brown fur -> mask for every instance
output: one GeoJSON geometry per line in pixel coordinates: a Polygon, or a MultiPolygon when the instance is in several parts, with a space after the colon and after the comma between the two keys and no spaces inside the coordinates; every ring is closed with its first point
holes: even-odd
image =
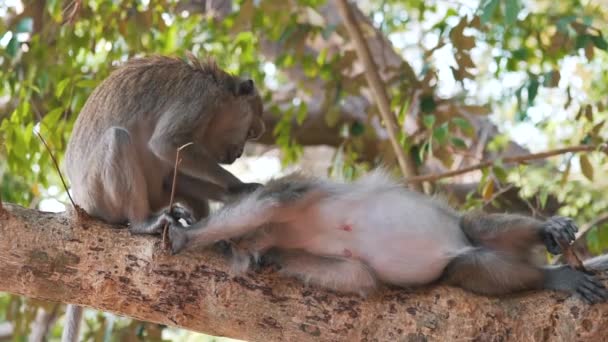
{"type": "MultiPolygon", "coordinates": [[[[263,106],[262,101],[251,80],[245,80],[224,71],[212,60],[201,61],[189,53],[186,61],[174,57],[156,56],[132,59],[111,73],[91,94],[77,118],[66,153],[66,166],[75,202],[92,216],[113,223],[130,223],[132,233],[157,233],[164,223],[163,218],[155,213],[169,204],[169,189],[177,148],[188,143],[194,143],[179,153],[182,160],[177,178],[176,199],[193,210],[195,218],[201,218],[209,214],[208,199],[225,200],[229,194],[255,189],[256,184],[245,184],[221,167],[218,163],[231,163],[241,155],[246,142],[259,137],[265,129],[262,119],[263,106]]],[[[77,339],[81,308],[72,306],[63,335],[64,342],[77,339]]]]}
{"type": "Polygon", "coordinates": [[[92,92],[76,121],[66,154],[67,173],[72,181],[76,200],[92,215],[111,222],[142,221],[151,213],[167,205],[168,197],[166,186],[162,186],[170,177],[177,147],[190,142],[195,144],[182,151],[181,177],[187,177],[184,182],[206,180],[197,190],[210,193],[200,195],[220,200],[231,187],[237,188],[243,184],[217,164],[221,162],[232,163],[241,153],[246,141],[259,137],[265,129],[262,119],[262,101],[256,90],[249,94],[239,94],[239,86],[243,80],[222,70],[212,59],[202,61],[189,54],[186,61],[175,57],[157,56],[132,59],[117,69],[92,92]],[[120,203],[125,191],[134,192],[143,191],[144,203],[120,203]]]}

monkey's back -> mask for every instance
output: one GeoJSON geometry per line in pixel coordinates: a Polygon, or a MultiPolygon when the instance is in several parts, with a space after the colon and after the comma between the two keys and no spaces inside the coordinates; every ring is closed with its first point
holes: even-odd
{"type": "Polygon", "coordinates": [[[145,141],[151,135],[160,116],[167,111],[173,111],[180,115],[209,110],[230,95],[225,85],[235,82],[235,77],[224,72],[213,61],[203,62],[192,60],[188,63],[176,58],[160,56],[131,59],[115,70],[95,88],[86,101],[76,120],[66,152],[66,162],[69,170],[77,158],[88,155],[107,129],[114,127],[124,128],[137,140],[145,141]]]}

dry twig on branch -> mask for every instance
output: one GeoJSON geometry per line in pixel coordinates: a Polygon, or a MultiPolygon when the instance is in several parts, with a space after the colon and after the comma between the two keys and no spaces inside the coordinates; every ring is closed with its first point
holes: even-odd
{"type": "MultiPolygon", "coordinates": [[[[599,150],[608,153],[608,145],[580,145],[578,146],[568,147],[537,153],[528,154],[524,155],[504,158],[500,159],[504,164],[517,163],[524,163],[528,161],[543,159],[554,156],[572,152],[589,152],[599,150]]],[[[403,181],[406,183],[419,183],[427,181],[435,181],[440,179],[452,177],[485,168],[493,165],[499,160],[489,160],[471,166],[456,170],[437,174],[423,175],[407,178],[403,181]]]]}
{"type": "MultiPolygon", "coordinates": [[[[173,208],[175,191],[177,179],[177,174],[179,165],[181,162],[180,154],[183,149],[193,144],[194,143],[190,142],[183,145],[178,148],[176,152],[176,156],[175,160],[171,191],[170,197],[169,208],[171,211],[173,208]]],[[[162,237],[163,243],[168,248],[167,234],[169,226],[168,223],[164,225],[162,237]]]]}

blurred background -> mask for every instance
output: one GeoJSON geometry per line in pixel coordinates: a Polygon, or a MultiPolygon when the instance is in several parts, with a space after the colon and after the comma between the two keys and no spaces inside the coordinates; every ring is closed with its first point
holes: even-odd
{"type": "MultiPolygon", "coordinates": [[[[212,56],[228,71],[253,78],[264,95],[267,131],[260,141],[247,147],[246,155],[228,168],[245,181],[263,181],[294,169],[337,179],[352,180],[379,164],[391,166],[399,173],[394,154],[352,43],[333,0],[132,0],[0,0],[0,193],[3,201],[47,211],[63,211],[69,202],[48,153],[33,131],[39,129],[60,162],[76,116],[90,93],[116,66],[132,57],[156,54],[183,56],[187,49],[199,56],[212,56]]],[[[600,253],[608,248],[608,159],[605,152],[574,153],[568,149],[581,145],[599,146],[607,140],[608,43],[603,34],[608,27],[608,0],[443,0],[359,0],[350,4],[371,51],[399,123],[401,147],[414,158],[419,175],[460,169],[486,160],[495,161],[492,166],[461,175],[425,183],[425,192],[446,194],[452,204],[464,210],[472,208],[529,213],[543,218],[557,213],[574,217],[583,234],[575,246],[581,256],[600,253]],[[566,149],[549,158],[518,164],[502,164],[501,158],[558,149],[566,149]]],[[[26,298],[0,292],[0,341],[59,341],[63,324],[65,305],[26,298]]],[[[87,309],[82,331],[85,341],[208,341],[221,339],[87,309]]]]}

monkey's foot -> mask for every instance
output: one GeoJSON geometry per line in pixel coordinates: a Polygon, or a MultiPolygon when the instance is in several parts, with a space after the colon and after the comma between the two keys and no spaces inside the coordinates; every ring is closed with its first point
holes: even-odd
{"type": "Polygon", "coordinates": [[[168,234],[172,252],[174,254],[181,252],[186,246],[189,240],[186,230],[181,225],[173,224],[169,228],[168,234]]]}
{"type": "Polygon", "coordinates": [[[134,234],[146,234],[155,235],[162,234],[163,230],[166,225],[170,225],[179,224],[173,216],[168,211],[164,211],[159,214],[151,217],[144,222],[140,223],[136,223],[130,226],[129,231],[134,234]]]}
{"type": "Polygon", "coordinates": [[[276,268],[280,268],[280,254],[275,250],[272,249],[268,251],[259,256],[256,261],[256,267],[259,268],[264,268],[269,267],[276,268]]]}
{"type": "Polygon", "coordinates": [[[559,242],[569,245],[576,238],[575,234],[579,229],[571,218],[558,216],[555,216],[548,219],[543,225],[543,240],[546,247],[549,252],[555,255],[563,252],[559,242]]]}
{"type": "Polygon", "coordinates": [[[182,206],[176,205],[171,209],[171,210],[169,214],[171,216],[176,220],[182,219],[189,225],[193,224],[196,220],[194,217],[193,212],[188,209],[182,206]]]}
{"type": "Polygon", "coordinates": [[[591,275],[580,272],[580,277],[577,277],[576,281],[577,283],[575,291],[586,303],[591,304],[602,303],[608,301],[608,291],[596,276],[591,275]]]}

